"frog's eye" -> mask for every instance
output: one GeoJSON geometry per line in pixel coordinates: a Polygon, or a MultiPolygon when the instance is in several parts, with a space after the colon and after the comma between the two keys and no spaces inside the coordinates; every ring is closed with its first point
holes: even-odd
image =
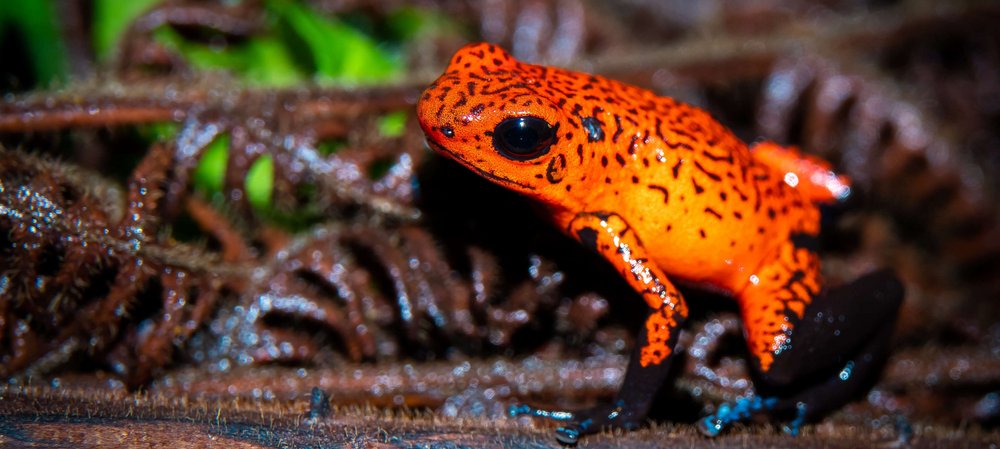
{"type": "Polygon", "coordinates": [[[549,148],[556,140],[556,130],[558,126],[554,127],[541,118],[531,116],[507,118],[496,126],[493,133],[493,146],[502,156],[515,160],[526,160],[536,158],[547,153],[549,148]]]}

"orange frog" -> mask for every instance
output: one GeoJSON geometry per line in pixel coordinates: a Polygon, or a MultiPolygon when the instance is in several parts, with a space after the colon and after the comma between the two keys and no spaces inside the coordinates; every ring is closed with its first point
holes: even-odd
{"type": "Polygon", "coordinates": [[[731,423],[761,412],[792,421],[791,430],[838,407],[863,391],[875,379],[888,351],[888,342],[903,292],[900,283],[887,270],[870,274],[840,288],[825,288],[814,246],[820,223],[819,203],[840,201],[849,194],[848,180],[833,173],[826,162],[771,143],[759,143],[750,148],[704,111],[639,88],[598,76],[519,62],[494,44],[473,44],[458,51],[442,76],[421,95],[417,113],[429,146],[493,182],[533,198],[558,227],[611,263],[649,306],[621,389],[612,404],[581,412],[546,411],[523,405],[512,407],[511,413],[548,417],[569,422],[556,432],[560,442],[572,444],[583,434],[614,427],[633,428],[641,424],[668,370],[679,331],[689,310],[674,281],[729,294],[739,302],[758,395],[719,408],[717,413],[700,421],[701,431],[714,436],[731,423]]]}

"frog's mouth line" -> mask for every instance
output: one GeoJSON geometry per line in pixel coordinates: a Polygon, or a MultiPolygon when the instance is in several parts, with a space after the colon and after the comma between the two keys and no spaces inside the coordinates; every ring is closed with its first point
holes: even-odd
{"type": "Polygon", "coordinates": [[[505,184],[512,184],[526,190],[536,190],[536,188],[496,174],[484,170],[471,163],[459,154],[448,149],[428,136],[425,140],[432,149],[441,153],[445,154],[463,165],[475,171],[482,176],[488,179],[505,184]]]}

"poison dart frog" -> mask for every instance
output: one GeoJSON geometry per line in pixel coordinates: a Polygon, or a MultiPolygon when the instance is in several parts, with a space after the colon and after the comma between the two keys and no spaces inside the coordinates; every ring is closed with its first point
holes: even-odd
{"type": "Polygon", "coordinates": [[[674,282],[725,293],[738,301],[755,381],[755,394],[698,421],[703,434],[716,435],[732,423],[759,413],[790,422],[794,432],[803,421],[816,420],[861,393],[874,381],[888,352],[890,336],[903,295],[902,285],[890,271],[876,271],[840,287],[825,286],[815,246],[820,226],[819,204],[841,201],[851,192],[848,179],[833,172],[827,162],[766,141],[750,147],[702,110],[642,89],[599,76],[520,62],[494,44],[467,45],[454,55],[444,73],[422,95],[417,106],[419,121],[430,147],[493,182],[532,198],[550,220],[572,238],[597,252],[623,276],[648,307],[620,391],[611,403],[579,412],[545,410],[525,405],[513,406],[510,412],[566,421],[555,433],[560,443],[575,444],[581,435],[609,428],[634,428],[641,424],[668,372],[679,331],[688,315],[688,306],[674,282]]]}

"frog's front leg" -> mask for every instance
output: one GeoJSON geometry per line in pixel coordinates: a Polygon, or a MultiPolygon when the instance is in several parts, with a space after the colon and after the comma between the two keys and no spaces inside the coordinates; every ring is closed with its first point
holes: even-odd
{"type": "Polygon", "coordinates": [[[683,297],[660,269],[651,260],[637,235],[622,217],[613,213],[579,213],[568,223],[567,232],[586,246],[592,248],[613,264],[620,273],[642,297],[649,307],[645,323],[640,331],[620,390],[615,400],[610,404],[579,412],[561,412],[541,410],[522,405],[511,408],[512,415],[525,414],[569,421],[569,425],[557,429],[557,439],[564,444],[574,444],[581,435],[599,431],[604,428],[637,428],[646,416],[652,400],[668,373],[668,367],[679,330],[688,313],[683,297]]]}

